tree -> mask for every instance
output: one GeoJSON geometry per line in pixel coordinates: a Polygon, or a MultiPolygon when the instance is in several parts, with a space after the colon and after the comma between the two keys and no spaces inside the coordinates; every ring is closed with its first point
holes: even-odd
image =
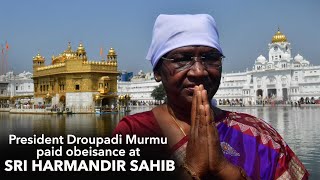
{"type": "Polygon", "coordinates": [[[153,90],[151,94],[151,95],[154,99],[158,101],[165,100],[166,98],[166,94],[165,90],[163,86],[163,84],[161,84],[153,90]]]}

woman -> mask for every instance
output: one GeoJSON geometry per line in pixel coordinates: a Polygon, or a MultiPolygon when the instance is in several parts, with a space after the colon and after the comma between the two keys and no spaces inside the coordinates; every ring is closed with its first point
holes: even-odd
{"type": "Polygon", "coordinates": [[[114,134],[135,134],[139,136],[152,136],[167,137],[170,155],[175,159],[179,175],[184,179],[200,179],[204,178],[237,179],[307,179],[309,175],[304,166],[276,131],[264,121],[247,114],[225,111],[213,106],[209,103],[219,88],[222,70],[222,63],[223,53],[219,43],[219,37],[215,21],[210,15],[203,14],[187,15],[159,15],[155,22],[152,40],[147,57],[151,61],[156,81],[162,82],[167,94],[167,103],[154,108],[150,111],[140,113],[124,117],[115,129],[114,134]]]}

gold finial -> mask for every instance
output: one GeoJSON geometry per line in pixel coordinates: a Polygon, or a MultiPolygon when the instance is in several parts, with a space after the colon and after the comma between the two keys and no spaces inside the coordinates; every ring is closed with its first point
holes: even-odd
{"type": "Polygon", "coordinates": [[[68,50],[71,50],[71,42],[69,40],[68,45],[68,50]]]}

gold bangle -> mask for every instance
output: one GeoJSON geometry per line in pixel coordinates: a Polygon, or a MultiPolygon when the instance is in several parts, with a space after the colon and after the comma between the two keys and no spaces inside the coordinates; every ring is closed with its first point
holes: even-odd
{"type": "Polygon", "coordinates": [[[197,174],[185,163],[183,163],[182,167],[191,175],[192,179],[197,180],[201,180],[197,174]]]}

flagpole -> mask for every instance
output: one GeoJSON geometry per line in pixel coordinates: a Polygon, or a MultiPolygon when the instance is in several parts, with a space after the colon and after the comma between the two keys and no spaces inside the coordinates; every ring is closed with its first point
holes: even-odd
{"type": "Polygon", "coordinates": [[[8,52],[7,49],[4,57],[4,74],[8,73],[7,72],[8,67],[7,56],[8,52]]]}
{"type": "Polygon", "coordinates": [[[1,62],[1,68],[0,75],[4,74],[3,70],[4,72],[4,49],[2,44],[1,46],[1,60],[0,58],[1,62]]]}
{"type": "Polygon", "coordinates": [[[8,60],[7,62],[8,55],[9,45],[7,41],[6,42],[6,48],[5,46],[6,50],[5,57],[4,59],[5,71],[4,73],[6,74],[8,70],[8,60]]]}
{"type": "Polygon", "coordinates": [[[101,46],[100,51],[101,61],[104,61],[103,56],[103,48],[101,46]]]}

